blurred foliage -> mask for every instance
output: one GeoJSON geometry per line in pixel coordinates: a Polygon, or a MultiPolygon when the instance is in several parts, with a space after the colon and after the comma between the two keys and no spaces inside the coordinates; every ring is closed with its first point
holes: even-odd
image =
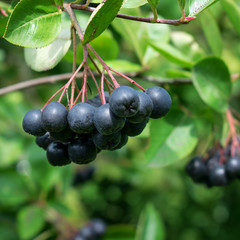
{"type": "MultiPolygon", "coordinates": [[[[78,170],[84,171],[85,166],[72,165],[61,168],[52,167],[48,164],[44,151],[36,146],[34,137],[26,135],[22,129],[21,124],[24,114],[32,108],[38,108],[44,105],[51,95],[63,85],[59,82],[53,85],[48,84],[1,96],[0,110],[0,240],[33,239],[37,240],[66,239],[89,220],[93,218],[103,218],[109,226],[104,240],[123,240],[144,239],[138,236],[140,231],[148,235],[147,224],[155,224],[156,233],[147,239],[212,240],[239,239],[238,221],[240,213],[239,203],[240,199],[240,183],[236,182],[224,188],[207,188],[193,183],[185,174],[184,167],[191,157],[197,154],[204,154],[212,145],[215,140],[225,140],[226,134],[223,129],[226,123],[223,115],[208,106],[192,84],[162,84],[165,79],[169,81],[179,78],[186,80],[192,77],[191,66],[204,57],[220,55],[231,73],[240,73],[240,48],[239,35],[236,29],[240,26],[230,17],[231,1],[224,1],[223,5],[219,2],[200,14],[198,19],[186,25],[177,26],[154,25],[119,19],[115,19],[107,31],[91,43],[109,65],[121,71],[143,72],[137,80],[144,88],[158,84],[157,80],[168,89],[173,99],[173,108],[166,118],[152,121],[149,126],[139,137],[131,138],[125,147],[114,152],[102,152],[92,164],[96,170],[92,179],[75,187],[72,183],[78,170]],[[154,162],[151,158],[152,167],[146,167],[146,158],[154,154],[154,162]],[[174,131],[170,138],[166,132],[180,126],[182,131],[174,131]],[[173,164],[159,168],[165,160],[165,156],[173,164]],[[157,79],[154,83],[144,79],[150,77],[157,79]],[[211,26],[205,23],[211,21],[211,26]],[[156,162],[158,167],[153,167],[156,162]]],[[[28,79],[62,73],[71,72],[72,49],[54,69],[40,73],[33,72],[24,61],[24,50],[7,42],[0,38],[0,87],[11,85],[28,79]]],[[[158,14],[167,19],[176,19],[181,17],[181,12],[175,0],[159,1],[158,14]]],[[[230,104],[239,112],[240,85],[238,78],[232,85],[232,93],[230,104]]],[[[151,13],[150,5],[144,5],[140,8],[123,10],[134,15],[141,14],[148,17],[151,13]]],[[[240,0],[233,3],[240,8],[240,0]]],[[[123,85],[128,83],[120,80],[123,85]]],[[[78,53],[80,59],[81,48],[78,53]]]]}

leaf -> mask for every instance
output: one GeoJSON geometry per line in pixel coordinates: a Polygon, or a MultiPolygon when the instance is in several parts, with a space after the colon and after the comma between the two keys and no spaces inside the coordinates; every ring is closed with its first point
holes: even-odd
{"type": "Polygon", "coordinates": [[[0,14],[0,37],[2,37],[6,29],[7,24],[9,17],[6,17],[0,14]]]}
{"type": "Polygon", "coordinates": [[[135,240],[164,240],[165,236],[165,231],[163,223],[159,215],[157,210],[152,204],[148,204],[144,210],[141,214],[140,219],[138,223],[136,236],[135,240]]]}
{"type": "Polygon", "coordinates": [[[240,33],[240,8],[235,1],[231,0],[222,0],[221,3],[229,18],[232,24],[238,33],[239,35],[240,33]]]}
{"type": "Polygon", "coordinates": [[[58,5],[62,7],[63,7],[63,0],[54,0],[56,5],[58,5]]]}
{"type": "Polygon", "coordinates": [[[184,10],[186,1],[184,0],[178,0],[179,5],[182,10],[184,10]]]}
{"type": "Polygon", "coordinates": [[[160,44],[157,44],[149,43],[152,48],[154,49],[169,60],[170,61],[184,67],[188,67],[191,68],[193,64],[189,59],[188,57],[184,55],[177,49],[168,44],[164,43],[160,44]]]}
{"type": "Polygon", "coordinates": [[[148,0],[148,3],[152,6],[156,8],[160,0],[148,0]]]}
{"type": "Polygon", "coordinates": [[[65,18],[64,13],[62,16],[62,30],[60,34],[58,35],[57,39],[52,42],[51,44],[45,47],[41,48],[25,48],[24,50],[24,54],[25,60],[28,66],[32,69],[39,72],[49,70],[55,67],[62,59],[65,55],[69,49],[71,45],[71,35],[70,30],[71,24],[70,20],[65,18]]]}
{"type": "Polygon", "coordinates": [[[123,2],[123,0],[104,0],[101,4],[100,3],[96,9],[95,9],[90,18],[86,29],[84,35],[83,44],[87,44],[88,43],[100,35],[110,24],[113,21],[121,7],[123,2]]]}
{"type": "Polygon", "coordinates": [[[221,56],[223,45],[221,36],[219,28],[215,19],[212,14],[208,11],[205,11],[200,17],[200,22],[206,38],[209,45],[213,53],[217,56],[221,56]]]}
{"type": "Polygon", "coordinates": [[[17,225],[19,234],[22,240],[23,239],[32,239],[43,227],[45,222],[44,219],[44,210],[42,207],[35,205],[31,205],[33,206],[28,206],[24,208],[23,208],[18,212],[17,221],[17,225]]]}
{"type": "Polygon", "coordinates": [[[175,110],[171,110],[163,119],[151,120],[150,131],[150,144],[145,154],[150,167],[159,167],[167,165],[175,162],[189,155],[194,149],[198,141],[196,128],[194,124],[193,120],[180,111],[175,110]]]}
{"type": "Polygon", "coordinates": [[[214,3],[218,1],[219,0],[190,0],[191,4],[190,2],[189,9],[189,17],[194,16],[195,16],[214,3]]]}
{"type": "Polygon", "coordinates": [[[120,72],[137,72],[141,70],[142,69],[141,66],[135,63],[133,63],[127,60],[119,59],[114,60],[106,61],[107,65],[116,70],[120,72]]]}
{"type": "Polygon", "coordinates": [[[197,63],[193,68],[193,83],[195,87],[203,101],[214,109],[218,112],[223,113],[227,109],[228,105],[229,98],[231,94],[231,85],[230,74],[228,69],[226,65],[220,58],[214,57],[210,57],[202,60],[197,63]]]}
{"type": "Polygon", "coordinates": [[[54,0],[22,0],[17,4],[12,13],[9,19],[6,31],[4,35],[4,38],[11,43],[17,45],[25,47],[29,47],[33,48],[38,47],[38,48],[46,46],[53,42],[59,34],[61,30],[61,13],[54,4],[54,0]]]}
{"type": "Polygon", "coordinates": [[[136,8],[141,6],[147,3],[147,0],[125,0],[123,5],[122,8],[136,8]]]}
{"type": "Polygon", "coordinates": [[[11,206],[15,206],[23,203],[31,197],[23,181],[23,178],[20,176],[15,172],[7,172],[5,173],[1,173],[0,176],[0,204],[2,205],[11,206]]]}

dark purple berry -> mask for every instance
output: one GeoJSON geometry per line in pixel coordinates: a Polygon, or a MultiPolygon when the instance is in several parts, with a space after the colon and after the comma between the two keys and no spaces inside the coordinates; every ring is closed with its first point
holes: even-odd
{"type": "Polygon", "coordinates": [[[42,126],[46,131],[53,132],[59,132],[66,128],[68,125],[67,118],[68,112],[65,106],[62,104],[58,102],[51,102],[46,106],[42,112],[42,126]]]}
{"type": "Polygon", "coordinates": [[[163,88],[156,86],[152,86],[154,87],[151,87],[146,90],[146,94],[150,97],[153,103],[153,109],[151,114],[150,117],[155,119],[160,118],[167,114],[170,109],[172,102],[171,98],[167,91],[163,88]]]}
{"type": "Polygon", "coordinates": [[[46,132],[47,131],[42,128],[42,125],[41,118],[42,114],[41,109],[33,109],[29,111],[25,114],[22,124],[22,128],[23,126],[24,131],[32,135],[37,136],[41,136],[45,134],[46,132]]]}
{"type": "Polygon", "coordinates": [[[137,114],[139,107],[139,98],[137,92],[133,88],[126,86],[123,86],[116,88],[112,93],[109,100],[109,102],[111,111],[115,114],[120,117],[130,117],[135,115],[136,114],[137,114]]]}
{"type": "Polygon", "coordinates": [[[122,118],[115,115],[110,109],[110,108],[109,104],[105,104],[96,109],[94,116],[94,124],[99,133],[103,134],[104,135],[109,135],[114,133],[117,132],[122,129],[125,123],[125,118],[122,118]]]}
{"type": "Polygon", "coordinates": [[[128,136],[126,134],[122,133],[121,134],[121,140],[119,144],[111,150],[114,150],[121,149],[123,146],[127,144],[128,140],[128,136]]]}
{"type": "Polygon", "coordinates": [[[209,171],[209,183],[213,186],[223,186],[228,184],[228,181],[225,168],[224,166],[219,164],[219,165],[209,171]]]}
{"type": "Polygon", "coordinates": [[[227,173],[228,176],[232,178],[235,178],[240,176],[240,158],[235,157],[231,157],[230,160],[229,158],[225,165],[227,173]]]}
{"type": "Polygon", "coordinates": [[[133,137],[141,134],[144,129],[145,128],[148,121],[148,119],[147,119],[143,120],[143,121],[139,123],[134,123],[136,124],[129,122],[127,119],[124,127],[122,130],[122,133],[127,135],[128,136],[133,137]]]}
{"type": "Polygon", "coordinates": [[[91,227],[96,237],[98,237],[103,236],[106,231],[106,225],[104,221],[100,219],[93,219],[91,223],[91,227]]]}
{"type": "Polygon", "coordinates": [[[132,123],[139,123],[143,121],[150,116],[151,113],[153,109],[153,103],[151,99],[147,94],[143,92],[137,91],[139,99],[139,108],[137,114],[131,117],[127,118],[128,121],[132,123]]]}
{"type": "Polygon", "coordinates": [[[47,132],[42,136],[37,136],[36,139],[36,143],[37,145],[45,150],[47,150],[48,145],[54,141],[54,140],[50,138],[49,132],[47,132]]]}
{"type": "Polygon", "coordinates": [[[76,138],[78,139],[74,139],[68,146],[68,151],[69,159],[73,162],[77,164],[84,164],[88,163],[92,161],[96,158],[97,152],[96,148],[92,140],[83,138],[76,138]]]}
{"type": "Polygon", "coordinates": [[[68,127],[63,130],[59,132],[52,132],[50,133],[50,137],[55,140],[67,143],[68,142],[69,142],[74,139],[74,138],[76,135],[76,133],[75,133],[68,127]]]}
{"type": "Polygon", "coordinates": [[[73,131],[79,134],[88,133],[90,133],[95,129],[93,121],[94,111],[95,113],[95,107],[87,103],[78,103],[69,111],[68,116],[68,123],[70,127],[72,130],[73,131]]]}
{"type": "Polygon", "coordinates": [[[60,142],[55,141],[51,143],[50,143],[47,149],[47,158],[50,164],[54,166],[61,166],[66,165],[70,163],[72,163],[71,162],[68,157],[67,145],[64,144],[60,142]]]}

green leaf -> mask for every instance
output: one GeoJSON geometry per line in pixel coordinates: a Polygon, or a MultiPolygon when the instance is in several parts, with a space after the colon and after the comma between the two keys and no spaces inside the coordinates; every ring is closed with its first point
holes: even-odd
{"type": "Polygon", "coordinates": [[[113,21],[121,7],[123,2],[123,0],[106,0],[99,4],[98,6],[94,11],[91,16],[84,34],[83,44],[87,44],[88,43],[100,35],[110,24],[113,21]]]}
{"type": "Polygon", "coordinates": [[[179,5],[182,10],[184,10],[186,1],[184,0],[178,0],[179,5]]]}
{"type": "Polygon", "coordinates": [[[147,0],[125,0],[123,6],[121,7],[126,8],[136,8],[141,6],[147,3],[147,0]]]}
{"type": "Polygon", "coordinates": [[[9,17],[6,17],[0,14],[0,37],[2,37],[6,29],[7,24],[9,17]]]}
{"type": "Polygon", "coordinates": [[[148,0],[148,3],[152,6],[156,8],[160,0],[148,0]]]}
{"type": "Polygon", "coordinates": [[[210,11],[205,11],[200,17],[200,22],[206,38],[209,45],[213,53],[217,56],[221,56],[223,45],[221,36],[219,28],[215,19],[211,13],[210,11]]]}
{"type": "Polygon", "coordinates": [[[198,141],[196,128],[193,120],[180,111],[175,110],[171,110],[163,119],[151,120],[150,131],[150,143],[149,147],[146,152],[147,161],[150,167],[159,167],[164,166],[182,159],[190,154],[194,149],[198,141]]]}
{"type": "Polygon", "coordinates": [[[186,56],[183,54],[177,49],[168,44],[164,43],[160,44],[157,44],[149,43],[152,48],[154,49],[169,60],[170,61],[184,67],[188,67],[191,68],[193,64],[189,59],[188,56],[186,56]]]}
{"type": "Polygon", "coordinates": [[[22,177],[20,176],[15,172],[8,172],[4,173],[0,173],[0,204],[8,206],[15,206],[23,203],[31,197],[25,185],[22,177]]]}
{"type": "Polygon", "coordinates": [[[19,234],[22,240],[23,239],[32,239],[43,227],[45,222],[44,219],[45,215],[44,213],[44,209],[41,207],[36,205],[32,205],[21,209],[18,213],[17,220],[17,225],[19,234]]]}
{"type": "Polygon", "coordinates": [[[189,14],[190,18],[191,16],[195,16],[214,3],[218,1],[219,0],[190,0],[189,10],[189,14]]]}
{"type": "Polygon", "coordinates": [[[58,5],[62,7],[63,7],[63,0],[54,0],[56,5],[58,5]]]}
{"type": "Polygon", "coordinates": [[[165,236],[165,231],[163,223],[159,215],[157,210],[152,204],[148,204],[141,214],[139,222],[137,227],[137,231],[135,240],[164,240],[165,236]]]}
{"type": "Polygon", "coordinates": [[[193,68],[193,82],[195,87],[203,101],[214,109],[218,112],[223,113],[227,109],[228,105],[229,98],[231,94],[231,85],[230,74],[228,69],[225,63],[220,59],[216,57],[210,57],[202,60],[197,63],[193,68]]]}
{"type": "Polygon", "coordinates": [[[239,35],[240,33],[240,8],[234,0],[222,0],[221,3],[229,18],[234,27],[238,33],[239,35]]]}
{"type": "Polygon", "coordinates": [[[120,72],[137,72],[141,70],[142,69],[140,65],[136,64],[126,60],[121,59],[118,59],[114,60],[106,61],[107,65],[116,70],[120,72]]]}
{"type": "Polygon", "coordinates": [[[12,13],[9,19],[6,31],[4,35],[5,39],[13,44],[25,47],[29,47],[33,48],[38,47],[38,48],[43,47],[48,45],[56,39],[59,34],[61,30],[61,13],[54,4],[54,0],[22,0],[17,4],[12,13]]]}
{"type": "Polygon", "coordinates": [[[62,30],[60,34],[58,36],[56,40],[55,40],[49,45],[45,47],[41,48],[25,48],[24,50],[24,54],[25,60],[28,66],[32,69],[39,72],[49,70],[55,67],[62,59],[65,55],[69,49],[71,45],[71,35],[70,31],[71,23],[69,19],[65,17],[65,13],[62,16],[62,30]]]}

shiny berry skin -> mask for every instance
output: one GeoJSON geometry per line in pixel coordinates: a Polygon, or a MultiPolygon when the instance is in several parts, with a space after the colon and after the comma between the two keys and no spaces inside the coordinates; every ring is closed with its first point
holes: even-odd
{"type": "Polygon", "coordinates": [[[172,102],[171,98],[168,92],[163,88],[156,86],[154,86],[147,89],[146,88],[146,93],[151,99],[153,103],[153,109],[151,114],[150,117],[155,119],[160,118],[166,115],[170,109],[172,102]]]}
{"type": "Polygon", "coordinates": [[[240,176],[240,158],[236,157],[233,157],[229,158],[225,165],[227,173],[228,176],[232,178],[235,178],[240,176]]]}
{"type": "Polygon", "coordinates": [[[37,136],[36,139],[36,143],[37,145],[45,150],[47,150],[48,145],[54,141],[55,140],[51,139],[49,132],[47,132],[42,136],[37,136]]]}
{"type": "Polygon", "coordinates": [[[29,111],[25,114],[25,115],[23,119],[22,126],[25,132],[26,132],[32,135],[37,136],[43,136],[46,132],[46,130],[42,128],[42,122],[41,118],[42,114],[41,109],[33,109],[29,111]]]}
{"type": "Polygon", "coordinates": [[[224,166],[219,164],[219,165],[214,168],[210,171],[209,172],[209,183],[213,186],[223,186],[228,184],[228,181],[225,168],[224,166]]]}
{"type": "Polygon", "coordinates": [[[137,92],[133,88],[126,86],[122,86],[115,89],[110,96],[109,102],[111,111],[115,114],[120,117],[130,117],[135,115],[136,114],[137,114],[139,107],[139,98],[137,92]]]}
{"type": "Polygon", "coordinates": [[[71,163],[71,162],[68,157],[67,145],[64,144],[60,142],[56,141],[55,141],[51,143],[50,143],[47,149],[47,158],[50,164],[54,166],[63,166],[68,164],[71,163]]]}
{"type": "Polygon", "coordinates": [[[46,106],[42,112],[42,126],[46,131],[53,132],[59,132],[66,128],[68,125],[67,118],[68,112],[65,106],[62,104],[58,102],[51,102],[46,106]]]}

